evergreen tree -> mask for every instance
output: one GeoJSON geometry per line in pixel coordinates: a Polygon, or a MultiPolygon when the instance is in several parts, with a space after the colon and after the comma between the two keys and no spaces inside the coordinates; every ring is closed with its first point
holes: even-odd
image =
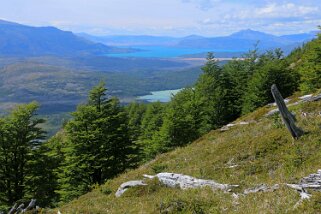
{"type": "Polygon", "coordinates": [[[135,165],[136,160],[134,160],[135,146],[130,140],[130,135],[129,131],[127,114],[120,105],[116,98],[106,99],[106,89],[103,83],[101,83],[90,91],[89,96],[88,104],[84,105],[78,106],[77,111],[73,113],[73,118],[65,127],[67,133],[68,139],[67,145],[65,149],[65,161],[61,167],[61,172],[59,181],[60,187],[59,192],[63,201],[67,201],[88,191],[93,184],[102,184],[106,179],[110,179],[126,169],[135,165]]]}
{"type": "Polygon", "coordinates": [[[212,129],[214,129],[223,125],[230,120],[232,108],[233,108],[232,99],[234,95],[232,93],[233,82],[229,73],[225,72],[223,68],[219,66],[213,55],[209,54],[208,60],[206,64],[203,68],[204,73],[200,77],[197,82],[195,88],[196,96],[198,100],[201,110],[202,122],[201,129],[201,133],[205,133],[212,129]]]}
{"type": "Polygon", "coordinates": [[[33,155],[39,148],[39,144],[44,137],[44,133],[38,125],[44,122],[44,120],[35,117],[39,105],[33,101],[32,103],[18,106],[7,116],[3,119],[0,120],[0,187],[1,191],[0,196],[0,201],[2,204],[11,205],[18,200],[25,198],[27,179],[28,177],[33,176],[32,163],[33,159],[33,155]]]}
{"type": "Polygon", "coordinates": [[[131,139],[134,141],[136,141],[142,133],[142,125],[143,117],[146,111],[146,104],[141,104],[136,102],[132,102],[125,108],[129,118],[129,125],[131,133],[131,139]]]}
{"type": "Polygon", "coordinates": [[[276,84],[282,93],[285,97],[290,95],[297,89],[298,85],[298,74],[294,70],[290,69],[288,63],[282,57],[279,50],[274,51],[276,52],[268,52],[260,57],[257,68],[256,69],[248,84],[248,86],[243,98],[244,102],[242,108],[242,113],[245,114],[250,112],[254,110],[258,107],[263,106],[274,100],[270,91],[271,85],[276,84]]]}
{"type": "Polygon", "coordinates": [[[159,102],[154,102],[156,103],[151,103],[147,105],[147,108],[142,120],[141,130],[142,130],[141,134],[138,141],[143,150],[143,159],[148,160],[152,158],[158,153],[160,149],[159,140],[161,137],[159,136],[159,132],[161,127],[163,123],[164,112],[165,110],[165,105],[159,102]]]}
{"type": "Polygon", "coordinates": [[[303,52],[304,50],[304,52],[299,63],[299,70],[301,77],[301,82],[300,87],[301,91],[305,92],[305,93],[314,91],[317,89],[321,88],[321,34],[318,34],[318,38],[315,39],[311,42],[305,45],[303,52]]]}
{"type": "Polygon", "coordinates": [[[201,113],[198,101],[195,96],[195,89],[191,88],[184,89],[174,96],[166,109],[166,112],[164,118],[164,122],[160,130],[159,139],[159,147],[160,151],[167,151],[178,146],[182,146],[192,142],[198,138],[202,134],[200,130],[201,124],[201,113]]]}

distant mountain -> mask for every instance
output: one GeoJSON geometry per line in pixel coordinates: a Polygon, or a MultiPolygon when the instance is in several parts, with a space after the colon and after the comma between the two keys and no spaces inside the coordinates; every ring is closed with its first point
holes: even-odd
{"type": "Polygon", "coordinates": [[[297,34],[289,35],[285,35],[281,36],[281,38],[292,41],[293,42],[306,42],[310,40],[311,40],[317,36],[315,35],[319,32],[312,32],[308,33],[297,34]]]}
{"type": "Polygon", "coordinates": [[[75,35],[71,32],[60,30],[54,27],[35,27],[27,26],[2,20],[0,20],[0,55],[28,56],[51,55],[88,55],[92,54],[95,55],[125,51],[129,51],[127,50],[119,49],[114,47],[110,47],[103,44],[96,43],[75,35]]]}
{"type": "Polygon", "coordinates": [[[177,45],[178,47],[191,48],[212,48],[216,50],[225,50],[246,51],[252,48],[259,41],[259,48],[264,50],[274,48],[281,48],[291,46],[297,46],[306,41],[313,39],[315,35],[311,33],[294,35],[278,36],[248,29],[249,30],[243,30],[224,37],[203,38],[191,39],[187,38],[183,38],[177,45]]]}
{"type": "Polygon", "coordinates": [[[79,34],[80,36],[93,41],[103,43],[107,45],[126,46],[166,46],[182,48],[203,48],[217,50],[239,52],[246,51],[252,48],[259,40],[259,47],[261,50],[265,50],[278,47],[283,48],[283,47],[287,50],[291,47],[296,47],[300,45],[304,42],[308,41],[314,38],[317,32],[278,36],[248,29],[231,34],[230,36],[214,37],[206,37],[194,35],[178,38],[173,37],[143,36],[93,36],[86,34],[79,34]]]}
{"type": "Polygon", "coordinates": [[[78,35],[89,40],[106,44],[106,45],[117,46],[170,46],[175,45],[179,42],[181,38],[169,37],[156,36],[140,35],[135,35],[113,36],[94,36],[84,33],[83,33],[78,34],[78,35]]]}

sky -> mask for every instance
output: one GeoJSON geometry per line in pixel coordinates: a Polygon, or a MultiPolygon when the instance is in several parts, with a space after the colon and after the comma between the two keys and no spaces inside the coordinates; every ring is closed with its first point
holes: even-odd
{"type": "Polygon", "coordinates": [[[95,35],[160,35],[175,36],[179,37],[194,34],[206,36],[218,36],[227,35],[245,29],[251,29],[279,35],[309,32],[317,29],[317,25],[321,25],[321,0],[0,0],[0,19],[35,26],[54,26],[64,30],[68,30],[79,33],[83,32],[95,35]]]}

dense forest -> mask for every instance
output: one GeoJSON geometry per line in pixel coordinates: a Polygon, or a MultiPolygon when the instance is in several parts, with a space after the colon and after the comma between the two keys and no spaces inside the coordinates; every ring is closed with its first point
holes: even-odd
{"type": "Polygon", "coordinates": [[[16,107],[11,113],[0,118],[0,195],[0,209],[6,210],[15,202],[36,198],[41,207],[52,207],[71,200],[89,191],[97,185],[104,183],[108,180],[129,169],[134,168],[159,154],[190,143],[206,133],[273,101],[273,97],[270,93],[270,86],[275,83],[285,97],[292,95],[296,91],[303,93],[313,92],[321,88],[321,34],[316,39],[295,50],[289,55],[285,57],[280,49],[261,54],[255,49],[246,54],[243,60],[232,60],[222,66],[218,65],[213,54],[209,53],[207,61],[203,68],[203,72],[193,87],[184,89],[172,98],[171,102],[165,104],[157,102],[148,104],[132,103],[126,106],[122,106],[117,98],[109,96],[105,83],[101,82],[89,92],[87,103],[78,106],[76,111],[72,113],[72,117],[54,137],[44,142],[45,132],[38,126],[46,121],[36,115],[39,105],[34,102],[16,107]]]}

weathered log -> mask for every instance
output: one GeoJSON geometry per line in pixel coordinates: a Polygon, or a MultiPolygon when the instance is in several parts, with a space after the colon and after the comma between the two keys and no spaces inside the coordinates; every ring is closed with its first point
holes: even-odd
{"type": "Polygon", "coordinates": [[[22,204],[24,203],[20,204],[16,210],[16,213],[18,214],[19,213],[23,213],[24,204],[22,204]]]}
{"type": "Polygon", "coordinates": [[[9,214],[14,214],[18,206],[18,205],[16,202],[13,207],[12,207],[8,213],[9,214]]]}
{"type": "MultiPolygon", "coordinates": [[[[154,176],[148,175],[144,175],[145,178],[153,179],[154,178],[158,178],[159,182],[168,187],[175,188],[179,188],[184,190],[187,189],[193,188],[210,187],[215,190],[218,189],[226,191],[230,191],[233,188],[238,187],[238,185],[221,184],[211,180],[198,179],[187,175],[171,173],[158,173],[158,174],[154,176]]],[[[141,180],[137,180],[135,181],[131,181],[123,183],[118,189],[116,193],[115,194],[116,197],[120,197],[128,188],[138,186],[143,186],[147,185],[141,180]]]]}
{"type": "Polygon", "coordinates": [[[293,138],[297,139],[304,134],[304,131],[295,125],[295,118],[293,114],[288,110],[283,98],[275,84],[273,84],[271,88],[271,91],[279,110],[283,121],[287,128],[291,134],[293,138]]]}
{"type": "Polygon", "coordinates": [[[171,173],[158,173],[157,175],[153,176],[148,175],[144,175],[144,177],[151,178],[157,177],[161,183],[165,185],[166,186],[171,187],[173,188],[178,187],[184,190],[184,189],[197,188],[205,187],[207,186],[212,188],[213,189],[218,189],[228,191],[232,190],[230,189],[239,186],[237,185],[221,184],[211,180],[198,179],[187,175],[171,173]]]}
{"type": "Polygon", "coordinates": [[[36,199],[31,199],[31,200],[28,206],[24,209],[24,205],[23,203],[18,206],[18,205],[16,202],[14,205],[10,210],[8,213],[9,214],[13,214],[24,213],[28,211],[29,210],[33,210],[31,209],[35,208],[36,203],[36,199]]]}
{"type": "Polygon", "coordinates": [[[36,204],[36,199],[31,199],[30,203],[29,204],[23,211],[23,213],[34,208],[36,204]]]}
{"type": "Polygon", "coordinates": [[[141,180],[136,180],[132,181],[129,181],[122,184],[121,185],[118,189],[116,193],[115,194],[116,197],[120,197],[120,196],[125,193],[124,192],[128,190],[129,188],[137,186],[144,186],[148,184],[146,184],[141,180]]]}
{"type": "Polygon", "coordinates": [[[277,184],[274,185],[270,187],[268,185],[264,184],[261,184],[252,188],[246,189],[244,191],[245,196],[246,195],[251,193],[264,192],[272,192],[278,189],[279,189],[279,185],[277,184]]]}

